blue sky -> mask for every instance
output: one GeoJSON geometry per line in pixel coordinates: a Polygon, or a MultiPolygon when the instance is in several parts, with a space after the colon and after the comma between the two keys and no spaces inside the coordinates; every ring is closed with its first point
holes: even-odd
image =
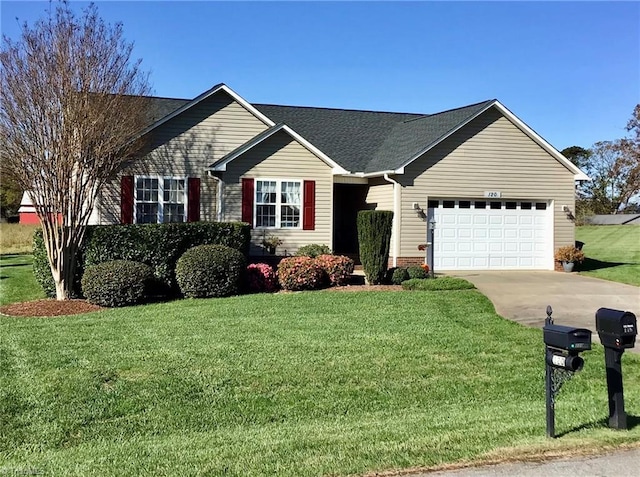
{"type": "MultiPolygon", "coordinates": [[[[573,145],[588,147],[598,140],[621,138],[635,104],[640,103],[640,2],[230,2],[96,1],[101,15],[109,22],[123,21],[126,39],[135,43],[134,56],[149,70],[156,95],[191,99],[215,84],[224,82],[250,102],[409,112],[431,113],[496,98],[558,149],[573,145]]],[[[45,13],[47,2],[1,0],[1,32],[14,39],[19,31],[15,18],[32,22],[45,13]]],[[[72,1],[72,7],[79,9],[87,3],[72,1]]]]}

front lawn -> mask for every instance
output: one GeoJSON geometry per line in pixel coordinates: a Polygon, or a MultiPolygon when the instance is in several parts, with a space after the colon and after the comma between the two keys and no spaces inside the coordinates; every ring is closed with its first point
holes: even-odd
{"type": "Polygon", "coordinates": [[[0,306],[7,304],[44,298],[44,294],[41,287],[36,281],[33,274],[33,255],[0,255],[0,306]]]}
{"type": "Polygon", "coordinates": [[[626,225],[618,226],[584,226],[576,227],[576,239],[585,243],[584,250],[587,259],[580,267],[581,273],[588,276],[640,286],[640,226],[626,225]]]}
{"type": "Polygon", "coordinates": [[[268,294],[205,300],[186,300],[59,318],[0,318],[0,468],[17,473],[26,469],[48,475],[117,476],[173,475],[288,476],[347,475],[460,461],[571,449],[599,449],[640,439],[640,380],[640,357],[626,353],[623,357],[626,406],[632,430],[622,432],[606,429],[607,403],[602,347],[585,353],[585,369],[563,388],[557,403],[557,431],[562,437],[553,441],[545,438],[544,355],[540,330],[526,328],[498,317],[489,301],[475,290],[435,292],[401,291],[352,293],[332,291],[268,294]]]}

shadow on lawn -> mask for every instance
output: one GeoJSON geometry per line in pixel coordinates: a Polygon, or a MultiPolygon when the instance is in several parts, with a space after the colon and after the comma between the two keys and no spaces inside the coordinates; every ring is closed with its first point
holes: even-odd
{"type": "Polygon", "coordinates": [[[626,265],[626,263],[620,262],[606,262],[595,259],[590,258],[586,258],[580,266],[579,271],[590,271],[614,267],[622,265],[626,265]]]}
{"type": "MultiPolygon", "coordinates": [[[[561,437],[571,433],[577,432],[582,430],[598,428],[609,427],[608,423],[609,421],[608,417],[606,418],[600,419],[583,424],[579,426],[576,426],[561,433],[556,434],[556,437],[561,437]]],[[[627,429],[631,430],[640,425],[640,416],[631,415],[627,415],[627,429]]]]}

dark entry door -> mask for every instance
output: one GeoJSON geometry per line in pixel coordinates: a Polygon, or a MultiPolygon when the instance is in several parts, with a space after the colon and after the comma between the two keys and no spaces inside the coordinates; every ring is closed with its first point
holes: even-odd
{"type": "Polygon", "coordinates": [[[366,209],[366,197],[368,189],[368,185],[358,184],[334,184],[334,191],[333,212],[334,218],[333,241],[335,254],[358,255],[357,225],[357,215],[358,211],[366,209]]]}

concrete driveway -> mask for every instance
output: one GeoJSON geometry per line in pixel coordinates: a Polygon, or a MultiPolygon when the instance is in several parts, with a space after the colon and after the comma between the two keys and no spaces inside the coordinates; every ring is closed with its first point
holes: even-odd
{"type": "MultiPolygon", "coordinates": [[[[595,330],[595,313],[599,308],[604,307],[633,312],[640,319],[640,288],[633,286],[583,276],[573,273],[546,271],[486,271],[481,272],[459,272],[451,275],[459,276],[471,282],[492,301],[499,315],[529,326],[542,328],[546,317],[546,308],[548,304],[553,308],[553,317],[556,324],[588,328],[594,332],[593,341],[598,340],[595,330]]],[[[633,351],[640,352],[640,338],[633,351]]]]}

